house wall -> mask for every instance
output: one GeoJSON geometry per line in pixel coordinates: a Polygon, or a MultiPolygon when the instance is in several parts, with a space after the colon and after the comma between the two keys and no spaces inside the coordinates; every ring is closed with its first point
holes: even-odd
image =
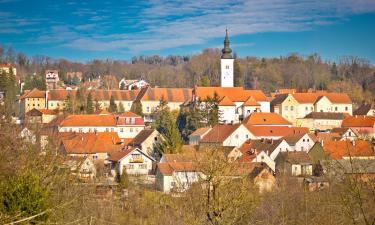
{"type": "Polygon", "coordinates": [[[119,127],[115,126],[103,127],[75,127],[65,126],[63,127],[59,127],[59,132],[67,132],[88,133],[94,133],[95,131],[100,132],[117,132],[119,137],[122,138],[133,138],[144,129],[144,126],[123,126],[119,127]]]}
{"type": "Polygon", "coordinates": [[[122,159],[118,162],[119,174],[122,175],[124,169],[126,169],[127,174],[136,175],[145,175],[149,174],[152,170],[152,165],[153,161],[149,158],[142,154],[136,151],[134,151],[122,159]],[[141,161],[139,161],[139,162],[134,159],[132,154],[136,154],[141,156],[141,161]]]}
{"type": "Polygon", "coordinates": [[[243,106],[243,111],[242,109],[243,113],[243,118],[245,118],[251,114],[253,112],[258,111],[256,110],[260,107],[256,106],[243,106]]]}
{"type": "Polygon", "coordinates": [[[241,125],[223,142],[223,146],[234,146],[238,147],[242,145],[246,140],[254,138],[254,137],[250,132],[245,126],[241,125]]]}
{"type": "Polygon", "coordinates": [[[219,121],[222,121],[220,122],[228,124],[232,123],[236,123],[240,120],[238,120],[238,114],[236,117],[236,107],[234,106],[219,106],[219,110],[221,115],[220,116],[219,121]]]}
{"type": "Polygon", "coordinates": [[[43,114],[42,117],[42,123],[48,123],[57,117],[57,115],[49,115],[43,114]]]}
{"type": "Polygon", "coordinates": [[[147,154],[151,156],[154,155],[154,147],[160,140],[160,134],[155,130],[141,145],[141,150],[147,154]],[[155,139],[156,137],[156,141],[155,139]]]}
{"type": "Polygon", "coordinates": [[[332,109],[332,104],[327,97],[323,96],[325,97],[320,98],[315,104],[314,111],[317,112],[333,112],[332,109]]]}
{"type": "Polygon", "coordinates": [[[303,118],[297,119],[296,126],[307,127],[309,127],[311,131],[312,130],[329,130],[334,128],[341,127],[342,120],[324,119],[313,119],[309,118],[305,119],[303,118]]]}
{"type": "Polygon", "coordinates": [[[275,160],[279,153],[281,152],[292,151],[292,149],[289,145],[284,139],[275,149],[272,153],[267,153],[273,161],[274,160],[275,160]]]}
{"type": "Polygon", "coordinates": [[[23,113],[23,115],[28,112],[32,109],[34,108],[39,109],[45,109],[45,98],[26,98],[22,100],[21,101],[21,113],[23,113]]]}
{"type": "Polygon", "coordinates": [[[355,132],[356,132],[359,137],[368,138],[370,138],[375,137],[375,123],[373,127],[349,127],[355,132]]]}
{"type": "Polygon", "coordinates": [[[257,155],[257,157],[251,162],[262,162],[268,165],[272,170],[273,171],[275,172],[275,161],[263,151],[261,152],[257,155]]]}
{"type": "Polygon", "coordinates": [[[258,103],[260,104],[260,108],[261,112],[270,112],[270,102],[266,102],[260,101],[258,103]]]}
{"type": "Polygon", "coordinates": [[[312,165],[310,164],[306,165],[308,164],[291,164],[291,175],[294,176],[311,176],[312,174],[312,165]]]}
{"type": "Polygon", "coordinates": [[[313,145],[315,144],[313,140],[312,140],[308,134],[305,134],[296,144],[295,146],[291,146],[292,150],[301,151],[303,151],[308,152],[313,145]]]}

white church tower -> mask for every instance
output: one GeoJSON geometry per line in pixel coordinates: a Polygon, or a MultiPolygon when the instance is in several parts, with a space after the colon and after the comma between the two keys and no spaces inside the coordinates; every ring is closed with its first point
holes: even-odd
{"type": "Polygon", "coordinates": [[[229,42],[228,31],[226,28],[226,34],[224,42],[224,48],[222,49],[221,64],[221,87],[233,87],[234,85],[234,68],[233,70],[234,61],[231,48],[229,46],[229,42]]]}

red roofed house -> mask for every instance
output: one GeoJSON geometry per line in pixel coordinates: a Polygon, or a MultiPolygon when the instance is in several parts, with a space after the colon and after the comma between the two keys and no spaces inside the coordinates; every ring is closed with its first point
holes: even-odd
{"type": "Polygon", "coordinates": [[[194,101],[200,101],[203,103],[209,98],[213,98],[216,94],[219,99],[219,109],[221,113],[220,121],[224,123],[236,123],[243,119],[251,113],[257,111],[266,112],[270,112],[270,102],[262,91],[258,90],[246,90],[242,87],[195,87],[193,90],[194,101]]]}
{"type": "Polygon", "coordinates": [[[57,83],[59,80],[58,70],[46,70],[45,74],[45,78],[48,91],[50,89],[56,89],[57,85],[57,83]]]}
{"type": "Polygon", "coordinates": [[[200,145],[209,145],[230,146],[240,147],[246,140],[254,138],[254,137],[250,131],[242,124],[235,124],[233,125],[228,124],[224,125],[217,125],[213,127],[209,131],[208,133],[204,135],[200,142],[200,145]]]}
{"type": "Polygon", "coordinates": [[[375,137],[375,116],[361,116],[357,115],[355,116],[349,117],[344,119],[342,123],[342,127],[345,128],[350,128],[355,132],[356,132],[358,136],[366,138],[371,138],[375,137]]]}
{"type": "Polygon", "coordinates": [[[297,127],[277,126],[260,126],[246,125],[246,128],[250,131],[252,135],[252,139],[275,139],[273,140],[279,139],[285,136],[287,136],[293,134],[304,134],[309,132],[308,128],[301,127],[297,127]]]}
{"type": "Polygon", "coordinates": [[[352,114],[352,102],[348,95],[344,93],[337,93],[319,92],[314,93],[302,93],[282,94],[278,95],[272,100],[271,105],[271,111],[279,114],[291,122],[295,125],[298,118],[304,118],[308,114],[312,112],[339,112],[343,113],[352,114]]]}
{"type": "Polygon", "coordinates": [[[145,127],[142,117],[135,114],[131,112],[126,112],[118,114],[110,114],[88,115],[70,115],[61,122],[59,126],[59,132],[72,132],[85,133],[108,132],[116,132],[121,139],[126,143],[126,139],[131,139],[138,135],[145,127]]]}
{"type": "Polygon", "coordinates": [[[134,148],[134,147],[138,148],[145,153],[150,156],[154,156],[155,155],[155,151],[154,150],[157,144],[160,143],[162,137],[160,133],[155,129],[144,129],[133,138],[127,145],[134,148]]]}
{"type": "Polygon", "coordinates": [[[25,120],[29,123],[48,123],[50,122],[57,117],[57,113],[53,110],[43,109],[37,109],[35,108],[26,113],[25,118],[25,120]]]}
{"type": "Polygon", "coordinates": [[[211,129],[210,127],[201,127],[203,128],[199,128],[191,134],[189,136],[189,145],[199,145],[199,143],[201,140],[211,129]]]}
{"type": "Polygon", "coordinates": [[[22,116],[23,117],[26,113],[35,108],[36,109],[45,109],[46,105],[45,95],[46,93],[45,91],[41,91],[35,88],[31,91],[25,90],[24,94],[20,96],[19,100],[20,108],[20,116],[22,116]]]}
{"type": "Polygon", "coordinates": [[[355,158],[360,159],[375,159],[375,155],[374,150],[369,142],[362,140],[358,140],[354,141],[346,140],[340,141],[328,140],[321,143],[324,151],[329,157],[329,158],[334,160],[343,159],[355,158]]]}
{"type": "Polygon", "coordinates": [[[283,138],[289,145],[292,149],[294,151],[301,151],[308,152],[315,143],[315,139],[313,136],[313,134],[305,133],[299,133],[295,134],[291,134],[284,137],[283,138]]]}
{"type": "Polygon", "coordinates": [[[107,159],[111,164],[112,175],[113,174],[119,173],[120,177],[123,173],[125,168],[127,174],[138,175],[146,175],[151,173],[153,168],[154,159],[143,151],[138,148],[132,148],[130,147],[117,152],[110,153],[107,159]]]}
{"type": "Polygon", "coordinates": [[[283,117],[276,113],[255,112],[254,112],[247,117],[243,120],[243,124],[254,126],[282,126],[291,127],[292,125],[289,121],[283,118],[283,117]]]}

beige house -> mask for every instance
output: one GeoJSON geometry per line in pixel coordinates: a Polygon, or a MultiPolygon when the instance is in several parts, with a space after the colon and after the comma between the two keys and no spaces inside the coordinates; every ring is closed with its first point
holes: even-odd
{"type": "Polygon", "coordinates": [[[302,127],[308,127],[311,131],[318,130],[330,130],[334,128],[341,127],[342,120],[343,121],[350,114],[339,113],[329,112],[311,112],[303,118],[298,118],[296,121],[296,125],[302,127]]]}
{"type": "Polygon", "coordinates": [[[245,141],[254,137],[250,131],[242,124],[236,124],[232,125],[228,124],[224,124],[220,125],[217,125],[213,127],[212,128],[207,134],[203,136],[202,140],[200,141],[200,145],[209,146],[209,145],[218,146],[233,146],[238,147],[242,145],[245,141]]]}
{"type": "Polygon", "coordinates": [[[20,116],[24,117],[26,113],[35,108],[36,109],[45,109],[46,105],[45,95],[45,91],[41,91],[35,88],[33,90],[29,91],[26,90],[24,94],[19,98],[20,114],[20,116]]]}
{"type": "Polygon", "coordinates": [[[138,148],[145,153],[150,156],[154,156],[155,154],[154,150],[156,146],[161,140],[162,137],[160,133],[155,129],[144,129],[132,139],[128,145],[130,147],[134,147],[138,148]]]}
{"type": "Polygon", "coordinates": [[[35,108],[26,113],[25,117],[25,121],[28,123],[48,123],[50,122],[57,117],[57,113],[53,110],[43,109],[37,109],[35,108]]]}
{"type": "Polygon", "coordinates": [[[300,93],[282,94],[278,95],[272,100],[271,105],[271,111],[278,113],[291,122],[295,125],[299,118],[303,118],[307,115],[312,112],[324,112],[343,113],[352,114],[352,102],[348,95],[344,93],[337,93],[319,92],[314,93],[300,93]]]}

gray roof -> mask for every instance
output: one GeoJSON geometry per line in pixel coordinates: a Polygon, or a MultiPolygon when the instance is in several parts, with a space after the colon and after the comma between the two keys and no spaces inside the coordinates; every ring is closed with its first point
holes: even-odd
{"type": "Polygon", "coordinates": [[[345,117],[343,113],[325,112],[312,112],[308,114],[303,118],[307,119],[311,118],[312,119],[322,119],[339,120],[343,120],[345,117]]]}

